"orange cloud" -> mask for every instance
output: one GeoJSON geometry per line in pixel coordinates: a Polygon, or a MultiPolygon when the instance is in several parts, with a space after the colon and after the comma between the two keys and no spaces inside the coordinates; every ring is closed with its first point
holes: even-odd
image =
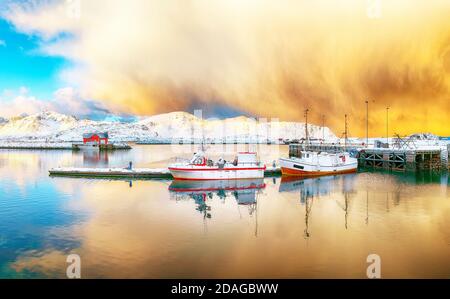
{"type": "Polygon", "coordinates": [[[42,36],[45,40],[43,50],[52,55],[62,55],[74,61],[78,66],[64,71],[64,76],[76,80],[85,96],[102,100],[110,110],[143,115],[190,108],[193,103],[197,105],[223,104],[260,116],[303,121],[303,107],[310,107],[312,122],[320,123],[321,115],[326,114],[328,125],[339,135],[343,128],[344,114],[349,114],[351,135],[365,135],[365,100],[370,99],[370,135],[385,135],[385,107],[390,106],[390,131],[405,134],[421,131],[429,131],[437,134],[450,135],[450,127],[446,125],[450,117],[450,2],[410,0],[381,1],[380,15],[372,15],[366,1],[352,0],[340,1],[339,5],[329,1],[201,1],[122,1],[98,0],[81,2],[78,13],[64,3],[45,2],[41,5],[31,4],[16,5],[6,13],[6,17],[21,31],[42,36]],[[62,32],[70,32],[75,36],[71,39],[62,39],[57,36],[62,32]]]}

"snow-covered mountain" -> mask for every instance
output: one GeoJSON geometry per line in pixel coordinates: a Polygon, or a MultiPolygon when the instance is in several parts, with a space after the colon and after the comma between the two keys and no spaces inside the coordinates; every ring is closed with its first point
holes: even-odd
{"type": "MultiPolygon", "coordinates": [[[[303,123],[289,122],[276,122],[257,120],[243,116],[221,120],[215,119],[204,120],[185,112],[175,112],[147,117],[131,123],[85,120],[80,120],[74,117],[53,112],[45,111],[35,115],[15,117],[0,123],[0,139],[16,140],[81,141],[83,133],[108,131],[112,141],[170,142],[180,140],[187,141],[204,139],[217,142],[234,142],[257,141],[264,142],[268,140],[275,141],[281,139],[288,140],[304,138],[305,132],[305,127],[303,123]]],[[[308,131],[311,138],[322,138],[323,132],[327,140],[335,140],[336,136],[327,128],[322,131],[321,127],[309,124],[308,131]]]]}
{"type": "MultiPolygon", "coordinates": [[[[78,124],[78,120],[74,117],[52,112],[46,111],[41,113],[29,116],[25,115],[11,118],[10,120],[3,122],[3,124],[0,128],[0,136],[48,136],[53,134],[56,132],[72,128],[78,124]]],[[[2,123],[0,120],[0,126],[2,123]]]]}

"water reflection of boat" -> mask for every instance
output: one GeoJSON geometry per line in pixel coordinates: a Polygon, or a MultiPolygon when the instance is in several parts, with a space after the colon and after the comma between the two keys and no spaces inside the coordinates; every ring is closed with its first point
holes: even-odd
{"type": "Polygon", "coordinates": [[[256,210],[257,196],[258,192],[266,186],[263,179],[252,179],[250,180],[228,180],[198,181],[174,180],[169,187],[169,190],[176,200],[185,199],[193,199],[197,205],[196,209],[204,214],[206,218],[211,218],[211,214],[208,212],[212,209],[207,203],[207,198],[212,199],[214,195],[218,196],[219,198],[224,199],[229,196],[233,196],[236,200],[238,206],[243,205],[249,207],[249,214],[252,214],[256,210]]]}
{"type": "Polygon", "coordinates": [[[324,195],[328,194],[334,190],[337,184],[339,178],[335,176],[323,176],[325,177],[313,178],[287,177],[282,177],[279,188],[279,192],[294,192],[301,191],[301,193],[305,193],[311,195],[324,195]]]}
{"type": "Polygon", "coordinates": [[[356,174],[345,174],[347,175],[318,177],[310,178],[288,177],[282,177],[279,189],[279,192],[286,192],[299,193],[300,197],[300,202],[305,208],[305,225],[304,236],[307,240],[311,235],[309,229],[309,225],[313,203],[315,198],[320,198],[320,196],[328,195],[339,190],[341,190],[344,195],[344,202],[343,206],[340,202],[336,203],[345,211],[345,227],[347,230],[347,221],[349,209],[349,196],[354,190],[354,183],[356,174]]]}
{"type": "Polygon", "coordinates": [[[306,194],[315,195],[326,195],[332,192],[337,190],[340,181],[343,180],[343,192],[351,192],[354,188],[353,184],[354,180],[355,174],[345,174],[347,175],[333,176],[313,177],[309,178],[295,177],[282,177],[279,189],[279,192],[293,192],[300,191],[306,194]]]}
{"type": "Polygon", "coordinates": [[[178,180],[174,180],[169,187],[169,191],[180,193],[202,193],[222,191],[239,191],[265,188],[264,179],[246,179],[244,180],[220,180],[198,181],[178,180]]]}
{"type": "Polygon", "coordinates": [[[239,205],[248,205],[256,202],[256,195],[259,190],[265,188],[265,184],[263,179],[252,179],[250,180],[225,180],[197,181],[174,180],[169,187],[169,191],[178,199],[187,199],[191,198],[195,199],[199,197],[206,199],[207,198],[211,198],[215,195],[224,200],[228,196],[233,196],[239,205]]]}

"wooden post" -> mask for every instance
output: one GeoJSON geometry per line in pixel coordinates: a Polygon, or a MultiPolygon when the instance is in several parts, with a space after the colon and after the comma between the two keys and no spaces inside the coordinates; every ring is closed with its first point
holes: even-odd
{"type": "Polygon", "coordinates": [[[407,152],[406,155],[406,165],[405,169],[409,171],[417,170],[416,169],[416,153],[414,152],[407,152]]]}

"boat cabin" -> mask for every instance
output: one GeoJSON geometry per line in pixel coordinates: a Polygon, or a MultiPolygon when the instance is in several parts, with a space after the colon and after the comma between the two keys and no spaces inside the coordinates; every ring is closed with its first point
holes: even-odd
{"type": "Polygon", "coordinates": [[[322,152],[302,151],[304,152],[299,152],[297,156],[295,157],[305,163],[307,163],[311,165],[321,164],[322,165],[333,165],[345,163],[349,158],[349,154],[347,153],[332,153],[322,152]]]}
{"type": "MultiPolygon", "coordinates": [[[[241,165],[259,165],[259,161],[257,159],[257,154],[253,152],[239,152],[233,162],[228,162],[221,158],[217,161],[216,165],[220,167],[224,167],[226,163],[227,164],[233,164],[234,166],[241,165]]],[[[201,151],[200,153],[195,153],[193,157],[190,162],[191,165],[202,166],[214,166],[214,162],[206,157],[201,151]]]]}
{"type": "Polygon", "coordinates": [[[254,152],[239,152],[236,159],[237,164],[258,164],[257,158],[257,154],[254,152]]]}

